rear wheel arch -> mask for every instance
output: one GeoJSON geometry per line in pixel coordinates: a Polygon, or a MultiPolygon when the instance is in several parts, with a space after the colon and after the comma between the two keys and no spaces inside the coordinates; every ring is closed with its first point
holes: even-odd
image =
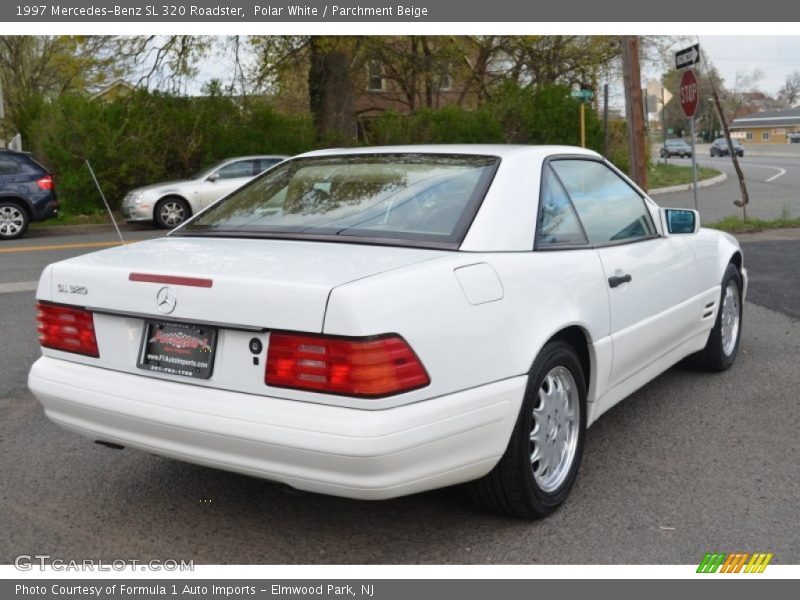
{"type": "Polygon", "coordinates": [[[29,221],[33,221],[33,212],[31,206],[23,199],[19,197],[15,196],[4,196],[0,198],[0,202],[10,202],[18,205],[20,209],[24,211],[29,221]]]}
{"type": "Polygon", "coordinates": [[[586,389],[589,390],[593,374],[592,363],[593,362],[590,347],[590,337],[587,331],[582,327],[578,325],[571,325],[560,330],[551,336],[543,346],[551,342],[558,340],[564,341],[570,345],[576,353],[580,361],[584,376],[586,389]]]}
{"type": "Polygon", "coordinates": [[[172,199],[177,200],[185,201],[188,206],[189,202],[185,197],[180,194],[176,193],[169,193],[162,196],[156,201],[156,205],[165,201],[172,199]]]}
{"type": "Polygon", "coordinates": [[[737,251],[732,256],[728,264],[732,264],[736,266],[737,270],[741,273],[743,264],[743,260],[741,252],[737,251]]]}

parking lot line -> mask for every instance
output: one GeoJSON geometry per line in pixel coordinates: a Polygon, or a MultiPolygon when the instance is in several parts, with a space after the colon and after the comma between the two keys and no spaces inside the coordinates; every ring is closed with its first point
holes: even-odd
{"type": "Polygon", "coordinates": [[[35,291],[38,285],[38,281],[25,281],[21,282],[0,283],[0,294],[20,292],[31,291],[35,291]]]}
{"type": "Polygon", "coordinates": [[[0,253],[15,253],[31,251],[45,251],[71,249],[109,247],[123,245],[123,242],[115,241],[110,242],[90,242],[84,243],[62,244],[31,246],[19,246],[8,248],[0,248],[0,253]]]}

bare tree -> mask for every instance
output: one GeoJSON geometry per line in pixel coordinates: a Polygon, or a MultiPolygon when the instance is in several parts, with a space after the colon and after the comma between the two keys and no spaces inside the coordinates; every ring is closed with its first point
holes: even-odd
{"type": "Polygon", "coordinates": [[[796,70],[790,75],[787,77],[784,85],[778,93],[778,100],[784,102],[788,107],[792,107],[800,101],[800,71],[796,70]]]}

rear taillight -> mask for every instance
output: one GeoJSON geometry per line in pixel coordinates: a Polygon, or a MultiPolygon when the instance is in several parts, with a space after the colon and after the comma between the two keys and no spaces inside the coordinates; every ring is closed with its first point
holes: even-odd
{"type": "Polygon", "coordinates": [[[40,344],[44,347],[96,357],[100,357],[96,339],[92,313],[84,309],[73,307],[38,303],[37,308],[37,319],[40,344]]]}
{"type": "Polygon", "coordinates": [[[344,338],[295,334],[271,333],[269,340],[265,380],[267,385],[302,389],[349,396],[372,397],[387,396],[428,385],[430,380],[418,357],[404,340],[396,335],[362,338],[344,338]]]}
{"type": "Polygon", "coordinates": [[[52,175],[46,175],[36,181],[37,185],[43,190],[54,190],[54,181],[52,175]]]}

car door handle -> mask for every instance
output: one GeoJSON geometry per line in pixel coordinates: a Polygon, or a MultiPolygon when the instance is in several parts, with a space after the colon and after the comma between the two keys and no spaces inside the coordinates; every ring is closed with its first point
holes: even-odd
{"type": "Polygon", "coordinates": [[[613,276],[608,278],[609,287],[613,288],[617,287],[625,283],[631,282],[632,278],[630,274],[627,274],[619,276],[613,276]]]}

